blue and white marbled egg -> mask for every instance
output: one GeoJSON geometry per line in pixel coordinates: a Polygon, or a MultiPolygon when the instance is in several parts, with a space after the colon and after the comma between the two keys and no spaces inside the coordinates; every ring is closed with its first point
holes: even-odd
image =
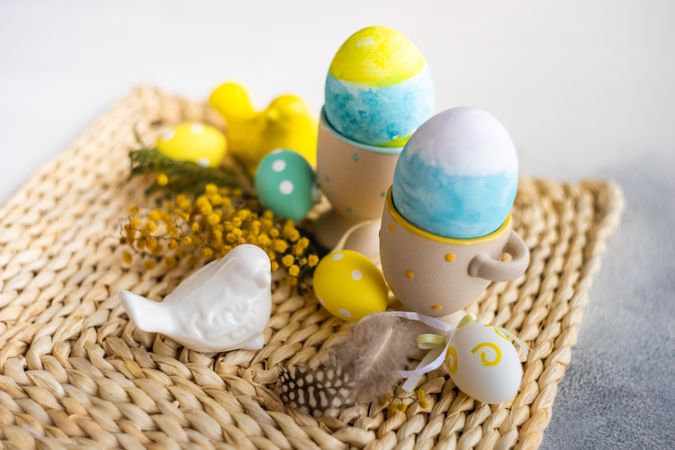
{"type": "Polygon", "coordinates": [[[401,154],[395,171],[392,190],[394,204],[399,213],[416,226],[436,235],[460,239],[470,239],[488,235],[500,227],[507,217],[514,201],[518,183],[518,160],[514,145],[509,134],[502,124],[491,114],[472,107],[458,107],[443,111],[420,126],[407,143],[401,154]]]}

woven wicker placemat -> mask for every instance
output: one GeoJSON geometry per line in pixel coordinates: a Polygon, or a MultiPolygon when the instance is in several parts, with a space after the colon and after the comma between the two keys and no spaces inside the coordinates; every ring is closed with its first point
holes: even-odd
{"type": "Polygon", "coordinates": [[[381,449],[480,448],[536,448],[541,443],[560,381],[570,360],[588,291],[610,235],[618,223],[623,201],[619,188],[603,181],[572,184],[522,179],[514,212],[515,226],[532,251],[528,272],[515,282],[493,284],[471,309],[484,321],[513,330],[530,345],[520,392],[512,402],[494,406],[479,403],[458,392],[442,368],[430,374],[424,383],[425,399],[409,398],[406,412],[387,410],[386,405],[359,406],[345,411],[337,418],[317,420],[284,408],[273,390],[277,364],[313,363],[324,357],[328,348],[346,334],[343,323],[324,312],[309,290],[301,295],[276,282],[273,309],[263,350],[208,355],[190,351],[163,336],[139,332],[129,321],[116,294],[123,289],[158,298],[168,293],[186,274],[178,269],[166,273],[162,266],[146,271],[140,263],[124,269],[117,235],[130,203],[145,204],[142,181],[129,181],[127,151],[134,146],[133,125],[143,134],[165,124],[188,120],[213,120],[203,105],[166,95],[153,88],[138,88],[99,120],[64,153],[46,165],[0,211],[0,441],[5,448],[229,448],[360,448],[381,449]]]}

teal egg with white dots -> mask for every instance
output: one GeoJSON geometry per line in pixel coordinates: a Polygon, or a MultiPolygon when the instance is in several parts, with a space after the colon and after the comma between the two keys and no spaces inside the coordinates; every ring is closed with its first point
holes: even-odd
{"type": "Polygon", "coordinates": [[[286,219],[290,219],[297,222],[305,218],[314,202],[315,172],[304,157],[294,151],[286,149],[278,149],[267,154],[260,162],[256,170],[255,185],[259,199],[263,206],[273,212],[276,216],[286,219]]]}

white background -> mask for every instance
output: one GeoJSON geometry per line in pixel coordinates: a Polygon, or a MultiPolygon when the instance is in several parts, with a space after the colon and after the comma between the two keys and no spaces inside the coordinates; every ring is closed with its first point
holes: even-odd
{"type": "Polygon", "coordinates": [[[317,113],[322,103],[324,75],[336,48],[355,30],[374,23],[392,26],[407,34],[426,55],[436,82],[439,108],[468,104],[488,110],[502,120],[515,138],[525,173],[572,178],[603,174],[604,167],[617,161],[671,153],[675,142],[675,60],[673,56],[675,1],[662,1],[370,1],[360,0],[339,2],[309,1],[232,2],[224,1],[35,1],[1,0],[0,9],[0,126],[5,163],[0,165],[0,200],[6,199],[44,161],[61,150],[115,100],[140,83],[150,83],[196,98],[204,98],[221,80],[236,79],[246,83],[261,108],[273,95],[289,90],[305,97],[317,113]]]}
{"type": "MultiPolygon", "coordinates": [[[[344,39],[361,27],[374,24],[389,25],[407,34],[426,55],[436,82],[439,109],[466,104],[486,109],[503,121],[518,146],[523,173],[565,179],[590,177],[613,178],[622,184],[629,200],[624,231],[614,242],[621,253],[609,257],[606,278],[600,277],[590,312],[599,322],[615,314],[616,285],[625,293],[640,290],[638,271],[630,284],[622,264],[612,268],[612,257],[634,264],[675,260],[669,222],[674,216],[675,114],[675,1],[576,0],[464,1],[284,1],[256,2],[203,1],[34,1],[0,0],[0,202],[8,198],[41,164],[62,150],[114,101],[142,82],[203,100],[218,82],[233,79],[246,82],[260,108],[276,94],[289,90],[304,96],[317,113],[322,103],[324,76],[334,53],[344,39]],[[644,257],[645,247],[653,254],[644,257]]],[[[571,401],[562,400],[545,445],[550,445],[572,435],[602,436],[571,401]]],[[[582,333],[578,359],[582,365],[598,342],[584,341],[582,333]]],[[[665,297],[674,286],[665,272],[660,283],[665,297]]],[[[576,386],[568,385],[568,399],[574,399],[576,386]]],[[[631,415],[622,405],[615,414],[631,415]]],[[[609,333],[593,339],[613,340],[609,333]]],[[[579,374],[592,368],[581,367],[579,374]]]]}

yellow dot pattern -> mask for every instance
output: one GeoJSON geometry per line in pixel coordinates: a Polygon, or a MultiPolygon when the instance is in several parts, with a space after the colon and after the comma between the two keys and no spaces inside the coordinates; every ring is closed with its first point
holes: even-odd
{"type": "Polygon", "coordinates": [[[406,270],[405,275],[409,280],[414,280],[415,276],[415,273],[411,270],[406,270]]]}
{"type": "Polygon", "coordinates": [[[449,253],[445,254],[444,258],[446,262],[454,262],[456,258],[455,254],[453,253],[449,253]]]}
{"type": "Polygon", "coordinates": [[[392,235],[395,231],[395,225],[394,223],[390,223],[389,226],[389,231],[392,235]]]}
{"type": "Polygon", "coordinates": [[[431,309],[435,311],[439,311],[443,309],[443,305],[439,304],[433,304],[431,307],[431,309]]]}

